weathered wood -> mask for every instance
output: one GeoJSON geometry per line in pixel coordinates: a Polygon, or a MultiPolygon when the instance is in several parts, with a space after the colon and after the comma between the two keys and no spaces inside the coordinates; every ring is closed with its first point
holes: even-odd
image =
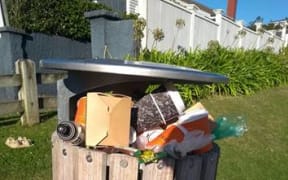
{"type": "Polygon", "coordinates": [[[6,114],[19,112],[23,112],[22,101],[12,101],[8,102],[0,102],[0,115],[4,115],[6,114]]]}
{"type": "Polygon", "coordinates": [[[1,75],[0,78],[0,87],[5,87],[20,86],[22,82],[21,80],[21,76],[18,74],[14,74],[16,75],[1,75]]]}
{"type": "Polygon", "coordinates": [[[53,174],[53,180],[57,180],[74,179],[77,170],[73,168],[78,162],[77,163],[77,159],[75,156],[76,147],[71,146],[70,144],[62,141],[56,138],[52,139],[53,146],[52,151],[52,161],[53,163],[52,168],[54,173],[53,174]]]}
{"type": "Polygon", "coordinates": [[[54,132],[51,139],[52,143],[52,166],[53,176],[53,180],[61,180],[59,179],[64,178],[63,175],[63,168],[60,168],[64,166],[63,162],[61,157],[62,157],[61,151],[62,147],[61,148],[62,144],[57,137],[57,134],[55,133],[54,132]]]}
{"type": "Polygon", "coordinates": [[[217,168],[220,151],[220,149],[217,144],[213,144],[213,146],[214,146],[212,150],[202,155],[202,167],[201,176],[201,180],[214,180],[216,178],[217,168]]]}
{"type": "Polygon", "coordinates": [[[134,157],[123,154],[110,154],[109,157],[108,162],[109,160],[109,180],[137,180],[138,172],[138,160],[135,158],[134,157]]]}
{"type": "Polygon", "coordinates": [[[201,175],[202,159],[200,156],[195,155],[193,156],[188,156],[183,159],[179,160],[176,161],[176,167],[175,165],[176,171],[176,180],[200,180],[201,175]]]}
{"type": "Polygon", "coordinates": [[[156,163],[151,163],[143,167],[143,180],[155,180],[159,179],[164,180],[173,180],[174,170],[175,160],[170,158],[166,158],[161,160],[160,160],[156,163]]]}
{"type": "Polygon", "coordinates": [[[216,145],[213,150],[201,155],[194,155],[188,156],[183,159],[177,161],[171,158],[167,158],[160,160],[156,163],[152,163],[145,165],[140,169],[137,158],[123,154],[114,153],[110,154],[96,150],[88,149],[82,147],[74,146],[70,143],[64,142],[58,138],[55,132],[52,136],[52,160],[53,180],[79,179],[106,180],[161,180],[211,180],[215,180],[216,176],[217,165],[219,154],[219,147],[216,145]]]}
{"type": "Polygon", "coordinates": [[[42,74],[37,74],[38,83],[45,84],[52,84],[58,82],[56,81],[64,78],[67,76],[67,73],[40,73],[42,74]]]}
{"type": "Polygon", "coordinates": [[[24,108],[24,113],[22,117],[21,118],[21,123],[24,125],[32,125],[40,122],[39,113],[38,93],[36,81],[36,76],[35,63],[31,60],[25,60],[21,59],[16,61],[16,72],[21,75],[22,81],[22,85],[19,92],[19,99],[24,101],[23,102],[24,108]]]}
{"type": "Polygon", "coordinates": [[[74,179],[85,180],[85,179],[94,180],[106,180],[106,169],[107,163],[106,165],[107,159],[107,154],[103,152],[99,151],[93,151],[83,148],[79,148],[77,151],[77,156],[75,156],[79,159],[75,159],[74,164],[76,167],[75,169],[76,173],[74,179]]]}

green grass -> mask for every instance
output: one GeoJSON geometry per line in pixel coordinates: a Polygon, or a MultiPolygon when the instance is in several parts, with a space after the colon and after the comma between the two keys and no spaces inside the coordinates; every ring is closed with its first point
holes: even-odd
{"type": "MultiPolygon", "coordinates": [[[[219,96],[201,100],[211,114],[215,116],[235,114],[245,116],[248,124],[248,132],[243,137],[226,139],[217,141],[221,149],[221,154],[217,174],[217,180],[277,180],[284,180],[288,179],[287,169],[288,165],[288,116],[287,112],[288,98],[288,86],[263,90],[252,96],[227,97],[219,96]]],[[[32,179],[52,179],[51,164],[51,146],[50,137],[56,126],[56,117],[54,116],[38,125],[31,127],[22,127],[18,124],[0,126],[0,179],[16,180],[23,179],[31,180],[32,179]],[[33,147],[22,149],[10,149],[4,145],[5,141],[8,136],[25,136],[32,139],[35,143],[33,147]]]]}
{"type": "Polygon", "coordinates": [[[217,142],[221,148],[221,156],[218,168],[218,179],[223,180],[259,180],[280,180],[284,180],[288,179],[287,169],[288,163],[288,116],[287,112],[288,98],[288,87],[281,87],[262,91],[253,96],[233,97],[214,97],[213,99],[205,100],[203,102],[208,110],[215,116],[219,116],[225,114],[240,114],[246,117],[248,125],[248,131],[243,137],[220,140],[217,142]]]}
{"type": "MultiPolygon", "coordinates": [[[[8,125],[6,120],[5,125],[1,124],[4,120],[0,120],[0,180],[38,180],[52,179],[51,147],[51,142],[50,138],[52,133],[55,129],[57,121],[56,120],[55,113],[45,113],[42,117],[43,122],[37,125],[30,127],[22,127],[19,122],[15,124],[8,125]],[[10,136],[16,138],[19,136],[25,136],[33,141],[34,145],[28,148],[18,149],[9,149],[5,144],[6,139],[10,136]],[[50,118],[52,114],[53,118],[50,118]]],[[[12,122],[15,118],[14,116],[12,122]]]]}

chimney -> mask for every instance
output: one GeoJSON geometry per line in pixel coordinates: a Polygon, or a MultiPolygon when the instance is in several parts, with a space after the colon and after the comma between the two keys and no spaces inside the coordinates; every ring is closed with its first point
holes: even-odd
{"type": "Polygon", "coordinates": [[[235,20],[236,14],[237,4],[237,0],[226,0],[228,1],[227,8],[227,17],[228,17],[233,20],[235,20]]]}

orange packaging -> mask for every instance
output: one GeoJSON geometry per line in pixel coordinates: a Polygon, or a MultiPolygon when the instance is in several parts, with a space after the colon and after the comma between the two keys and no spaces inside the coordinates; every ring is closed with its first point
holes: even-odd
{"type": "MultiPolygon", "coordinates": [[[[178,143],[179,142],[183,141],[185,134],[185,132],[196,130],[202,130],[204,133],[204,135],[208,135],[211,133],[209,125],[208,114],[207,110],[201,109],[197,109],[195,110],[190,112],[180,117],[178,121],[175,123],[169,126],[158,136],[149,142],[147,143],[147,147],[163,147],[175,139],[178,143]]],[[[194,152],[192,153],[199,154],[207,152],[212,149],[212,142],[210,142],[210,143],[200,149],[193,151],[194,152]]]]}
{"type": "Polygon", "coordinates": [[[86,121],[86,111],[87,101],[87,97],[85,96],[86,97],[81,97],[77,102],[77,107],[74,120],[75,123],[82,126],[83,127],[85,127],[86,121]]]}

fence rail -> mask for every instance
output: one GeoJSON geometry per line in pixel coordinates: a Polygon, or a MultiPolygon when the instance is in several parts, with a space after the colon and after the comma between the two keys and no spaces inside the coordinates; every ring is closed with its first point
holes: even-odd
{"type": "Polygon", "coordinates": [[[17,74],[13,74],[15,75],[1,75],[0,78],[0,88],[3,87],[7,87],[20,86],[21,84],[21,76],[17,74]]]}
{"type": "Polygon", "coordinates": [[[22,101],[20,100],[14,100],[16,101],[1,102],[0,105],[0,115],[11,114],[9,113],[23,112],[24,110],[22,105],[22,101]]]}
{"type": "Polygon", "coordinates": [[[15,64],[16,73],[9,75],[0,75],[0,88],[11,87],[19,87],[18,96],[17,100],[8,101],[4,102],[0,102],[0,116],[13,113],[21,113],[21,123],[24,125],[32,125],[40,122],[39,114],[40,110],[55,110],[57,106],[57,100],[56,96],[48,96],[40,97],[38,93],[38,84],[53,84],[58,80],[63,78],[67,75],[64,73],[36,73],[35,65],[34,61],[27,59],[18,59],[15,64]]]}

